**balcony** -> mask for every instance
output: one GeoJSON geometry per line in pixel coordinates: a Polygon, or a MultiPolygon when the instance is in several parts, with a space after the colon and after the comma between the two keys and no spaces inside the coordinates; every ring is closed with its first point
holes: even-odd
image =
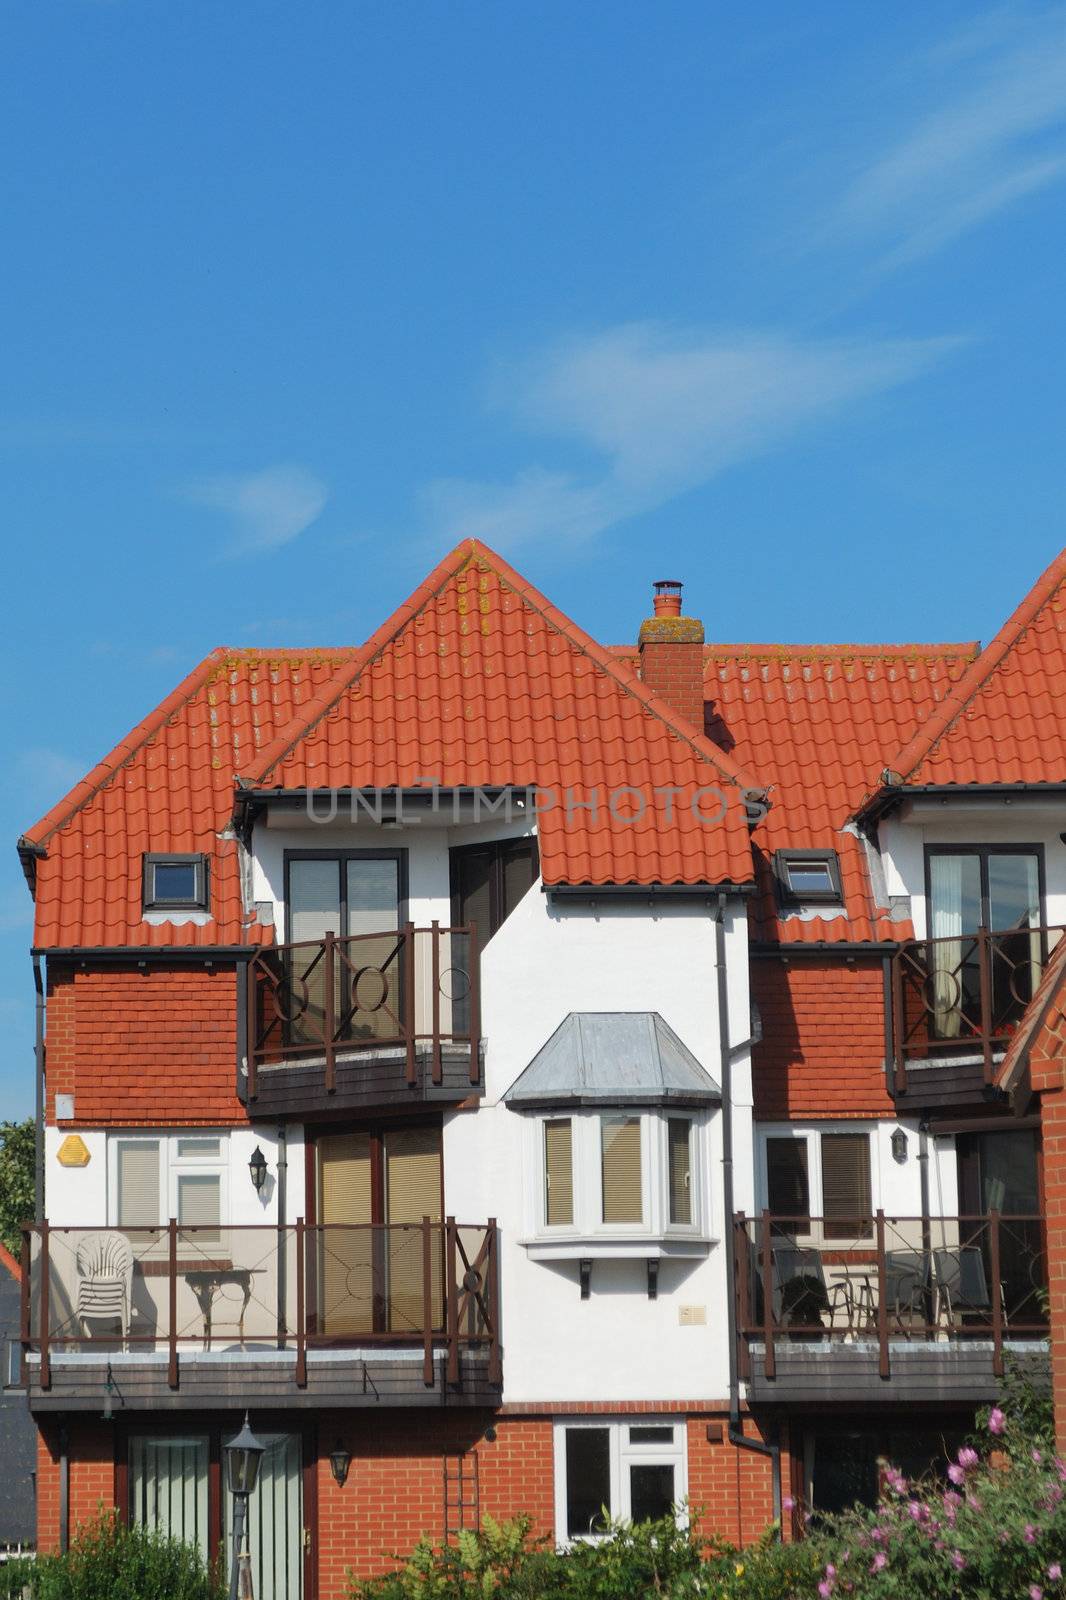
{"type": "Polygon", "coordinates": [[[502,1378],[499,1334],[498,1237],[495,1221],[470,1227],[449,1220],[406,1225],[185,1227],[178,1224],[140,1230],[30,1226],[24,1230],[21,1335],[30,1400],[35,1409],[135,1409],[265,1404],[291,1406],[490,1405],[498,1402],[502,1378]]]}
{"type": "Polygon", "coordinates": [[[896,1098],[915,1111],[978,1106],[996,1098],[995,1072],[1037,988],[1049,954],[1062,935],[1062,927],[1027,927],[998,932],[981,929],[972,934],[902,943],[892,960],[892,1086],[896,1098]]]}
{"type": "Polygon", "coordinates": [[[1042,1218],[1032,1216],[887,1217],[881,1212],[864,1220],[737,1216],[734,1226],[739,1371],[752,1401],[802,1403],[920,1400],[974,1404],[993,1398],[1009,1354],[1026,1366],[1038,1383],[1050,1381],[1042,1218]]]}
{"type": "Polygon", "coordinates": [[[413,927],[341,938],[328,932],[322,940],[276,946],[259,952],[248,964],[246,1011],[247,1102],[259,1118],[436,1101],[455,1102],[478,1092],[482,1084],[478,954],[474,927],[444,928],[435,923],[428,928],[413,927]]]}

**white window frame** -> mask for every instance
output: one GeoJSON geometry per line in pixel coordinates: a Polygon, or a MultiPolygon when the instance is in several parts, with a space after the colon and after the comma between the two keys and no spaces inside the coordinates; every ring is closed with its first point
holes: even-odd
{"type": "Polygon", "coordinates": [[[109,1226],[119,1227],[119,1149],[125,1145],[156,1146],[159,1151],[159,1227],[165,1230],[170,1219],[178,1216],[178,1181],[181,1176],[213,1176],[219,1179],[219,1199],[220,1229],[229,1225],[229,1131],[216,1129],[203,1130],[183,1128],[179,1130],[156,1131],[138,1130],[110,1132],[107,1141],[108,1175],[107,1213],[109,1226]],[[178,1156],[179,1140],[206,1139],[219,1142],[218,1156],[178,1156]]]}
{"type": "Polygon", "coordinates": [[[824,1239],[820,1222],[824,1217],[824,1196],[822,1174],[822,1137],[843,1134],[866,1134],[869,1146],[870,1197],[871,1217],[882,1205],[879,1154],[878,1123],[871,1121],[854,1121],[842,1119],[811,1124],[780,1123],[776,1124],[759,1124],[757,1131],[758,1166],[757,1171],[758,1212],[768,1207],[768,1161],[767,1140],[772,1139],[791,1138],[806,1143],[810,1217],[815,1224],[807,1232],[796,1232],[796,1239],[830,1247],[845,1245],[848,1241],[824,1239]]]}
{"type": "Polygon", "coordinates": [[[573,1107],[544,1110],[527,1119],[527,1230],[532,1241],[584,1241],[605,1243],[653,1241],[704,1242],[710,1238],[712,1210],[707,1180],[709,1115],[699,1107],[644,1107],[606,1106],[597,1108],[573,1107]],[[603,1223],[601,1119],[605,1116],[636,1117],[640,1122],[642,1220],[625,1223],[603,1223]],[[546,1213],[545,1156],[545,1123],[565,1119],[571,1122],[574,1203],[572,1223],[548,1225],[546,1213]],[[690,1123],[690,1171],[691,1223],[671,1223],[669,1202],[668,1122],[681,1119],[690,1123]]]}
{"type": "Polygon", "coordinates": [[[685,1415],[649,1415],[635,1413],[623,1416],[579,1417],[562,1417],[555,1420],[553,1429],[555,1522],[558,1544],[563,1547],[577,1543],[597,1543],[606,1536],[595,1532],[569,1536],[567,1516],[566,1436],[570,1430],[607,1429],[609,1434],[610,1514],[612,1521],[630,1521],[631,1491],[629,1467],[633,1465],[670,1465],[674,1467],[675,1504],[681,1508],[677,1517],[678,1526],[688,1527],[686,1504],[688,1492],[687,1421],[685,1415]],[[630,1443],[630,1427],[667,1427],[673,1430],[672,1443],[630,1443]]]}

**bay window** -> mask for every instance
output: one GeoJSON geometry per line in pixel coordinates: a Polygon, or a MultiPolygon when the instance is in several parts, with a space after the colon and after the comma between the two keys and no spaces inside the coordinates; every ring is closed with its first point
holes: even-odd
{"type": "Polygon", "coordinates": [[[710,1215],[701,1187],[706,1120],[700,1113],[650,1108],[599,1111],[575,1110],[571,1116],[543,1115],[530,1120],[529,1152],[533,1165],[531,1236],[527,1243],[535,1248],[539,1241],[585,1241],[594,1255],[597,1241],[606,1245],[653,1240],[706,1240],[710,1215]]]}

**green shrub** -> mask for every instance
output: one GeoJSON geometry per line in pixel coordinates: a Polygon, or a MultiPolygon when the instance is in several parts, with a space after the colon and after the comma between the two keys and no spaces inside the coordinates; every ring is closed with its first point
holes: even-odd
{"type": "Polygon", "coordinates": [[[15,1600],[27,1591],[33,1600],[165,1600],[224,1600],[225,1590],[218,1578],[210,1572],[196,1548],[140,1527],[125,1527],[112,1512],[105,1512],[95,1522],[79,1528],[68,1553],[12,1563],[2,1573],[0,1593],[8,1600],[15,1600]]]}

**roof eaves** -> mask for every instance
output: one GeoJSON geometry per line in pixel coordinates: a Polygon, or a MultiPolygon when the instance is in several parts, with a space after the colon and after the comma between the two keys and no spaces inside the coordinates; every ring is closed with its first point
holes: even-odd
{"type": "Polygon", "coordinates": [[[220,647],[211,651],[174,690],[72,789],[18,840],[20,852],[31,849],[37,857],[46,853],[43,848],[50,837],[95,795],[156,731],[200,689],[217,665],[236,652],[220,647]]]}
{"type": "Polygon", "coordinates": [[[904,784],[916,772],[938,741],[943,737],[1032,622],[1066,577],[1066,548],[1048,567],[983,652],[971,664],[914,736],[885,767],[882,780],[886,787],[904,784]]]}

